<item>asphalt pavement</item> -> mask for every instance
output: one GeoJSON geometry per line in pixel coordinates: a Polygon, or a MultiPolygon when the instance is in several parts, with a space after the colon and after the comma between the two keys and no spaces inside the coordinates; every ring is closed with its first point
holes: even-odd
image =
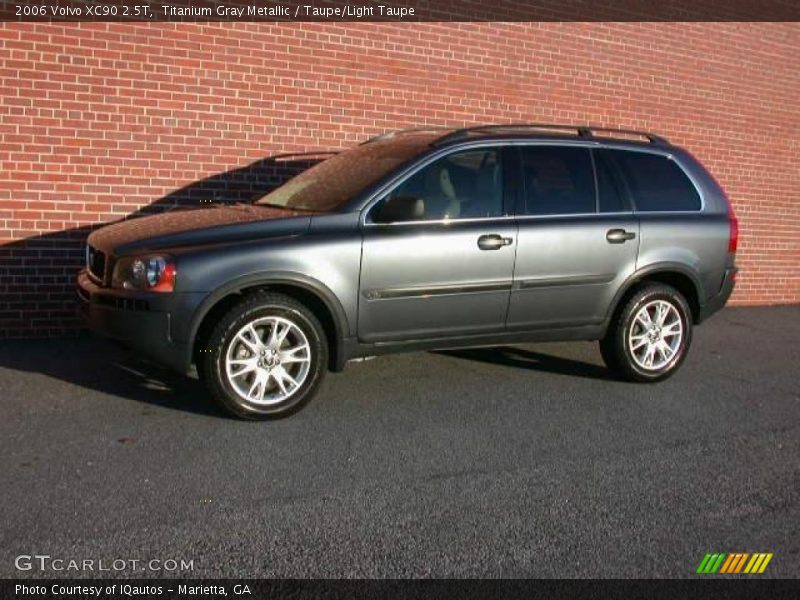
{"type": "Polygon", "coordinates": [[[612,380],[594,343],[544,344],[453,352],[398,355],[350,365],[343,373],[329,376],[319,397],[298,414],[279,422],[253,423],[230,420],[210,406],[198,381],[157,368],[112,344],[86,336],[75,339],[0,342],[0,491],[0,577],[83,576],[315,577],[691,577],[706,552],[767,552],[775,554],[763,577],[800,577],[800,306],[727,309],[696,329],[692,351],[680,372],[666,382],[649,386],[612,380]],[[44,554],[55,560],[192,561],[192,570],[176,573],[127,567],[118,572],[16,570],[16,558],[44,554]]]}

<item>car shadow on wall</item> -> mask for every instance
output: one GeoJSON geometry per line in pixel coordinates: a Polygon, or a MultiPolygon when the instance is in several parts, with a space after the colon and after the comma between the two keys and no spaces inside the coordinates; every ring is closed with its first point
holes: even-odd
{"type": "MultiPolygon", "coordinates": [[[[186,378],[140,361],[109,343],[100,351],[74,335],[83,328],[78,316],[75,289],[75,276],[84,263],[84,247],[87,236],[94,230],[109,223],[98,223],[94,225],[47,233],[0,245],[0,367],[21,371],[37,372],[85,387],[138,400],[159,404],[164,401],[189,410],[202,411],[215,409],[195,400],[206,396],[196,379],[186,378]],[[24,342],[4,341],[10,338],[52,337],[65,335],[73,337],[66,342],[82,349],[86,361],[73,361],[69,353],[47,358],[38,356],[43,352],[14,352],[14,346],[27,347],[24,342]]],[[[273,155],[242,167],[217,174],[182,187],[127,215],[124,220],[175,210],[186,210],[195,207],[255,201],[300,173],[330,156],[332,151],[273,155]]]]}
{"type": "MultiPolygon", "coordinates": [[[[109,223],[106,222],[54,232],[49,232],[0,245],[0,338],[17,337],[51,337],[79,329],[81,325],[77,317],[74,284],[75,276],[84,263],[84,247],[86,239],[91,232],[109,223]]],[[[330,156],[333,152],[315,152],[277,155],[258,160],[246,166],[217,174],[182,187],[127,215],[123,220],[169,211],[190,209],[195,207],[242,202],[253,202],[281,185],[296,175],[330,156]]]]}

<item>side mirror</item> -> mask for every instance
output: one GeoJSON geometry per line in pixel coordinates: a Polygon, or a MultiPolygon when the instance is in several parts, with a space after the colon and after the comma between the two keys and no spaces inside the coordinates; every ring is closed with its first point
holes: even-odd
{"type": "Polygon", "coordinates": [[[404,196],[386,198],[380,205],[372,220],[377,223],[387,223],[420,220],[424,215],[424,201],[420,198],[404,196]]]}

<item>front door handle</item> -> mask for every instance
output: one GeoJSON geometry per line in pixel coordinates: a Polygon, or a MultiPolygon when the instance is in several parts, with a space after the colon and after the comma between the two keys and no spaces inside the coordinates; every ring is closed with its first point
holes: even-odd
{"type": "Polygon", "coordinates": [[[483,235],[478,238],[478,247],[482,250],[496,250],[502,247],[512,244],[512,238],[508,237],[504,237],[497,234],[486,234],[488,235],[483,235]]]}
{"type": "Polygon", "coordinates": [[[607,242],[615,244],[624,243],[625,241],[634,239],[637,235],[633,232],[629,232],[624,229],[612,229],[607,232],[606,236],[607,242]]]}

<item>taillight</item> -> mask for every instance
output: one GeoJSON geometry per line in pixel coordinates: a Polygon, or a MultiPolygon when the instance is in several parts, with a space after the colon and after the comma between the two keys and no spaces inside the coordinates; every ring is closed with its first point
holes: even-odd
{"type": "Polygon", "coordinates": [[[739,228],[738,219],[735,214],[732,203],[726,193],[720,188],[720,191],[723,198],[727,205],[729,225],[728,253],[735,253],[738,247],[739,233],[739,228]]]}
{"type": "Polygon", "coordinates": [[[737,251],[739,235],[739,229],[738,220],[729,203],[729,234],[728,253],[734,253],[737,251]]]}

